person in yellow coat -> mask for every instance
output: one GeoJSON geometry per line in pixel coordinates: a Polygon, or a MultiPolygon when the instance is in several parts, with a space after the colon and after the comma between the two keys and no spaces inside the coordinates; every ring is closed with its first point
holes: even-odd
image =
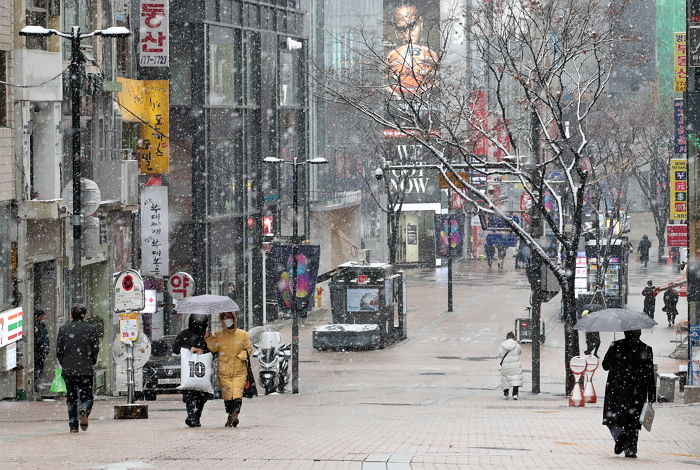
{"type": "Polygon", "coordinates": [[[218,353],[218,378],[228,418],[225,427],[236,427],[239,422],[239,415],[242,404],[242,400],[247,374],[247,367],[246,362],[252,350],[252,346],[249,335],[246,331],[237,328],[236,316],[234,312],[226,312],[219,315],[224,328],[213,335],[209,335],[205,338],[208,349],[214,353],[218,353]]]}

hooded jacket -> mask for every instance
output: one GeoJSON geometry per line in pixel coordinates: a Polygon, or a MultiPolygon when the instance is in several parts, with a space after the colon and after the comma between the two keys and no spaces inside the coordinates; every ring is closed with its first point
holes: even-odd
{"type": "Polygon", "coordinates": [[[219,331],[213,336],[206,338],[206,343],[210,351],[218,354],[218,377],[223,399],[230,400],[242,398],[247,375],[247,364],[248,356],[252,351],[252,346],[249,335],[246,331],[236,328],[235,323],[232,329],[225,328],[219,331]]]}
{"type": "Polygon", "coordinates": [[[522,386],[523,382],[523,374],[520,357],[522,351],[520,345],[513,339],[506,339],[500,346],[498,352],[499,359],[503,359],[502,363],[500,367],[502,388],[505,389],[517,386],[522,386]]]}
{"type": "Polygon", "coordinates": [[[180,354],[180,349],[182,348],[189,349],[193,347],[199,348],[204,350],[204,353],[210,352],[204,339],[204,336],[208,323],[200,321],[193,315],[191,315],[188,322],[188,328],[180,332],[177,336],[173,344],[173,352],[176,354],[180,354]]]}

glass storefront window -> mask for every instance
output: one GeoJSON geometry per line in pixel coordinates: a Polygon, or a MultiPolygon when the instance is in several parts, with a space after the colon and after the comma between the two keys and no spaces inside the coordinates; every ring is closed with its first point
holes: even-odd
{"type": "Polygon", "coordinates": [[[208,151],[209,215],[221,215],[234,213],[240,210],[240,204],[236,195],[241,193],[240,189],[243,180],[242,161],[244,131],[243,130],[243,117],[240,112],[222,109],[209,109],[208,114],[208,122],[209,144],[208,151]]]}
{"type": "Polygon", "coordinates": [[[180,105],[187,106],[191,104],[191,71],[192,51],[191,44],[187,41],[174,41],[171,42],[172,52],[170,60],[171,77],[170,82],[170,104],[174,106],[180,105]]]}
{"type": "Polygon", "coordinates": [[[291,51],[281,51],[279,60],[280,78],[279,102],[280,106],[301,106],[301,101],[300,81],[299,71],[300,67],[299,62],[299,54],[291,51]]]}
{"type": "Polygon", "coordinates": [[[235,29],[214,26],[210,26],[208,37],[208,53],[207,57],[208,63],[208,91],[207,96],[209,105],[233,105],[237,102],[236,98],[235,75],[238,64],[235,52],[235,29]]]}
{"type": "Polygon", "coordinates": [[[12,288],[11,273],[11,245],[10,232],[9,228],[11,223],[10,211],[9,207],[0,207],[0,226],[6,229],[0,231],[0,312],[11,307],[12,288]]]}

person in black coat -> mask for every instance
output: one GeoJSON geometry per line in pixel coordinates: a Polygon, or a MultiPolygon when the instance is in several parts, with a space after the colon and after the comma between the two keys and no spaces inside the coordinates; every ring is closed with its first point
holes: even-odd
{"type": "Polygon", "coordinates": [[[643,235],[643,237],[638,246],[637,250],[640,254],[640,263],[642,267],[646,268],[648,264],[649,258],[649,252],[651,247],[651,243],[647,235],[643,235]]]}
{"type": "Polygon", "coordinates": [[[41,309],[37,308],[34,312],[35,323],[34,334],[34,391],[38,393],[44,368],[45,362],[49,352],[49,336],[47,327],[45,323],[46,313],[41,309]]]}
{"type": "Polygon", "coordinates": [[[663,311],[666,311],[669,326],[675,325],[675,318],[679,313],[677,309],[677,305],[679,297],[677,291],[673,287],[669,287],[664,294],[663,298],[664,304],[663,311]]]}
{"type": "Polygon", "coordinates": [[[74,433],[78,432],[78,423],[83,431],[87,430],[88,424],[88,418],[93,406],[93,388],[94,366],[97,361],[99,350],[99,339],[96,327],[85,322],[87,311],[85,306],[77,304],[71,308],[71,322],[62,326],[59,330],[57,340],[56,353],[58,360],[62,367],[67,389],[67,402],[70,432],[74,433]]]}
{"type": "MultiPolygon", "coordinates": [[[[182,348],[188,349],[194,353],[203,354],[210,352],[204,339],[209,321],[209,316],[205,315],[190,315],[188,323],[188,328],[180,332],[177,336],[173,344],[173,349],[174,353],[179,355],[182,348]]],[[[208,399],[212,398],[211,394],[205,392],[194,390],[182,390],[183,398],[183,402],[185,403],[188,417],[184,420],[188,427],[201,427],[200,420],[204,405],[208,399]]]]}
{"type": "Polygon", "coordinates": [[[603,369],[609,371],[606,386],[603,413],[603,424],[608,426],[615,441],[615,454],[625,452],[625,457],[636,458],[638,437],[641,426],[640,417],[644,403],[648,401],[653,404],[656,399],[656,388],[652,348],[640,340],[641,330],[625,331],[625,338],[613,342],[609,348],[602,363],[603,369]]]}
{"type": "Polygon", "coordinates": [[[644,298],[644,305],[643,312],[653,319],[654,318],[656,297],[659,291],[653,285],[653,281],[649,280],[646,287],[643,289],[642,294],[644,298]]]}
{"type": "Polygon", "coordinates": [[[494,245],[490,245],[489,244],[485,245],[485,253],[487,261],[489,267],[491,267],[493,262],[496,250],[494,245]]]}

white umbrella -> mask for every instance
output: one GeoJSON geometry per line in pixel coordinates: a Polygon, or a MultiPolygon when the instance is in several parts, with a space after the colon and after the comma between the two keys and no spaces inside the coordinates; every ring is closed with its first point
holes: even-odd
{"type": "Polygon", "coordinates": [[[175,311],[178,313],[187,314],[195,314],[214,315],[225,312],[235,312],[240,310],[239,306],[229,297],[216,295],[207,294],[197,296],[187,297],[177,304],[175,311]]]}
{"type": "Polygon", "coordinates": [[[590,313],[579,320],[574,327],[574,329],[583,330],[587,332],[620,332],[650,328],[655,327],[658,323],[646,314],[618,308],[610,308],[590,313]]]}

